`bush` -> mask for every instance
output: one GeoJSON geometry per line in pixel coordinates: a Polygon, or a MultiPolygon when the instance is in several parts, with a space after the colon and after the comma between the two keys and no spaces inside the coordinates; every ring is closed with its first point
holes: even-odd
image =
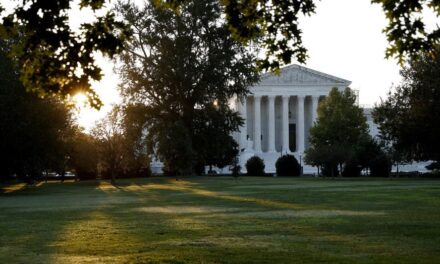
{"type": "Polygon", "coordinates": [[[92,180],[97,179],[97,171],[95,170],[88,171],[84,170],[78,170],[77,168],[76,173],[76,175],[77,179],[82,180],[92,180]]]}
{"type": "Polygon", "coordinates": [[[370,166],[370,176],[377,177],[389,177],[391,172],[392,163],[390,159],[385,154],[381,154],[371,161],[370,166]]]}
{"type": "Polygon", "coordinates": [[[355,162],[348,162],[345,166],[343,170],[342,175],[344,177],[357,177],[361,176],[361,171],[362,169],[360,165],[355,162]]]}
{"type": "Polygon", "coordinates": [[[296,158],[292,155],[284,155],[277,159],[275,166],[276,166],[276,172],[277,176],[300,176],[301,172],[301,167],[299,163],[296,158]]]}
{"type": "Polygon", "coordinates": [[[332,165],[327,163],[322,166],[322,170],[321,172],[323,176],[328,177],[335,177],[339,175],[338,165],[332,165]]]}
{"type": "Polygon", "coordinates": [[[247,175],[250,176],[264,176],[265,174],[264,170],[265,168],[264,161],[260,158],[258,156],[254,156],[247,160],[245,166],[247,170],[247,175]]]}
{"type": "Polygon", "coordinates": [[[201,175],[205,174],[205,165],[203,163],[199,162],[197,162],[193,167],[193,171],[195,175],[201,176],[201,175]]]}

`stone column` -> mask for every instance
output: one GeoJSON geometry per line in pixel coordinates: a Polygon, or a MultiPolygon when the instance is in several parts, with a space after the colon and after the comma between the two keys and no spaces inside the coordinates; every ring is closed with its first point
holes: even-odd
{"type": "Polygon", "coordinates": [[[296,152],[303,153],[305,148],[305,135],[304,137],[305,129],[304,106],[304,98],[306,98],[302,95],[298,95],[297,98],[297,108],[298,106],[297,113],[297,122],[296,126],[297,130],[297,148],[296,152]]]}
{"type": "Polygon", "coordinates": [[[316,122],[317,116],[317,111],[319,100],[319,96],[312,96],[312,125],[313,127],[315,120],[316,122]]]}
{"type": "Polygon", "coordinates": [[[261,96],[259,95],[254,95],[254,148],[255,152],[261,152],[261,109],[260,105],[261,101],[261,96]]]}
{"type": "Polygon", "coordinates": [[[269,96],[268,97],[268,152],[275,152],[275,96],[271,95],[269,96]]]}
{"type": "Polygon", "coordinates": [[[239,112],[244,121],[243,125],[240,128],[240,149],[246,149],[247,147],[247,96],[246,96],[241,104],[240,100],[239,102],[238,100],[239,112]]]}
{"type": "Polygon", "coordinates": [[[289,152],[290,152],[289,147],[289,96],[283,94],[282,99],[282,153],[285,154],[289,152]]]}

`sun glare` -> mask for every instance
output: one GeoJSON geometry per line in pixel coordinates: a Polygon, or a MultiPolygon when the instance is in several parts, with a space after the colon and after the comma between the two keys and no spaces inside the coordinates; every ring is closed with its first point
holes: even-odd
{"type": "Polygon", "coordinates": [[[73,96],[73,102],[77,108],[81,109],[85,107],[86,107],[87,103],[87,96],[83,93],[79,92],[73,96]]]}

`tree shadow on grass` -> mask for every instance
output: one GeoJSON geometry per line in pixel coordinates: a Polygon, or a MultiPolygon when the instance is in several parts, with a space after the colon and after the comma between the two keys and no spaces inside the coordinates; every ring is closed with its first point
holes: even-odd
{"type": "MultiPolygon", "coordinates": [[[[305,210],[310,208],[306,205],[261,198],[226,194],[206,188],[202,185],[183,181],[176,182],[163,179],[152,182],[148,180],[120,181],[117,188],[105,181],[70,184],[44,185],[30,192],[36,196],[29,196],[30,190],[23,190],[4,195],[0,201],[0,208],[3,212],[0,221],[0,255],[0,263],[19,262],[54,263],[77,262],[166,262],[171,263],[190,262],[285,262],[297,259],[307,262],[317,262],[322,261],[345,262],[360,260],[354,255],[367,256],[388,251],[398,255],[397,249],[390,249],[386,243],[379,244],[362,237],[323,227],[306,219],[269,217],[252,214],[239,217],[234,216],[238,211],[257,211],[270,214],[272,210],[305,210]],[[4,204],[16,202],[16,207],[9,207],[4,204]],[[238,210],[228,210],[228,208],[238,208],[238,210]],[[148,210],[136,210],[140,208],[148,210]]],[[[382,256],[375,260],[392,259],[382,256]]],[[[338,218],[334,221],[348,220],[345,218],[338,218]]]]}

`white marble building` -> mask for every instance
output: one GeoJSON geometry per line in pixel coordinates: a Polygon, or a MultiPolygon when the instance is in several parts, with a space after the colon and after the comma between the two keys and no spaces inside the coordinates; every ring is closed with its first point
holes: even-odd
{"type": "Polygon", "coordinates": [[[258,84],[250,88],[251,93],[244,102],[236,102],[237,109],[245,120],[245,124],[237,134],[236,139],[240,146],[240,164],[245,171],[245,163],[250,157],[257,155],[264,160],[266,167],[266,172],[271,173],[275,172],[275,162],[284,153],[294,154],[304,167],[304,173],[316,173],[316,168],[305,166],[302,160],[304,151],[308,146],[309,130],[317,116],[317,110],[318,102],[328,95],[333,86],[343,90],[350,85],[350,81],[333,76],[298,65],[291,65],[281,69],[281,73],[277,76],[270,73],[264,74],[258,84]]]}
{"type": "MultiPolygon", "coordinates": [[[[280,75],[264,74],[258,84],[250,88],[250,93],[244,103],[231,99],[231,107],[235,107],[245,120],[244,126],[234,136],[240,147],[240,163],[243,172],[246,172],[245,163],[251,157],[256,155],[264,160],[266,173],[275,173],[275,161],[282,155],[287,153],[292,154],[300,161],[305,174],[317,174],[317,168],[306,165],[303,161],[304,152],[308,147],[309,130],[317,116],[317,111],[318,102],[328,95],[333,86],[342,91],[352,83],[349,81],[298,65],[290,65],[281,69],[280,75]]],[[[399,166],[399,171],[426,171],[425,166],[431,162],[419,162],[399,166]]],[[[371,108],[365,108],[364,112],[372,136],[377,137],[379,133],[378,127],[373,121],[371,114],[371,108]]],[[[161,174],[163,164],[156,160],[151,163],[151,169],[154,174],[161,174]]],[[[217,172],[228,174],[231,170],[227,167],[217,172]]],[[[394,165],[392,171],[397,171],[394,165]]]]}

